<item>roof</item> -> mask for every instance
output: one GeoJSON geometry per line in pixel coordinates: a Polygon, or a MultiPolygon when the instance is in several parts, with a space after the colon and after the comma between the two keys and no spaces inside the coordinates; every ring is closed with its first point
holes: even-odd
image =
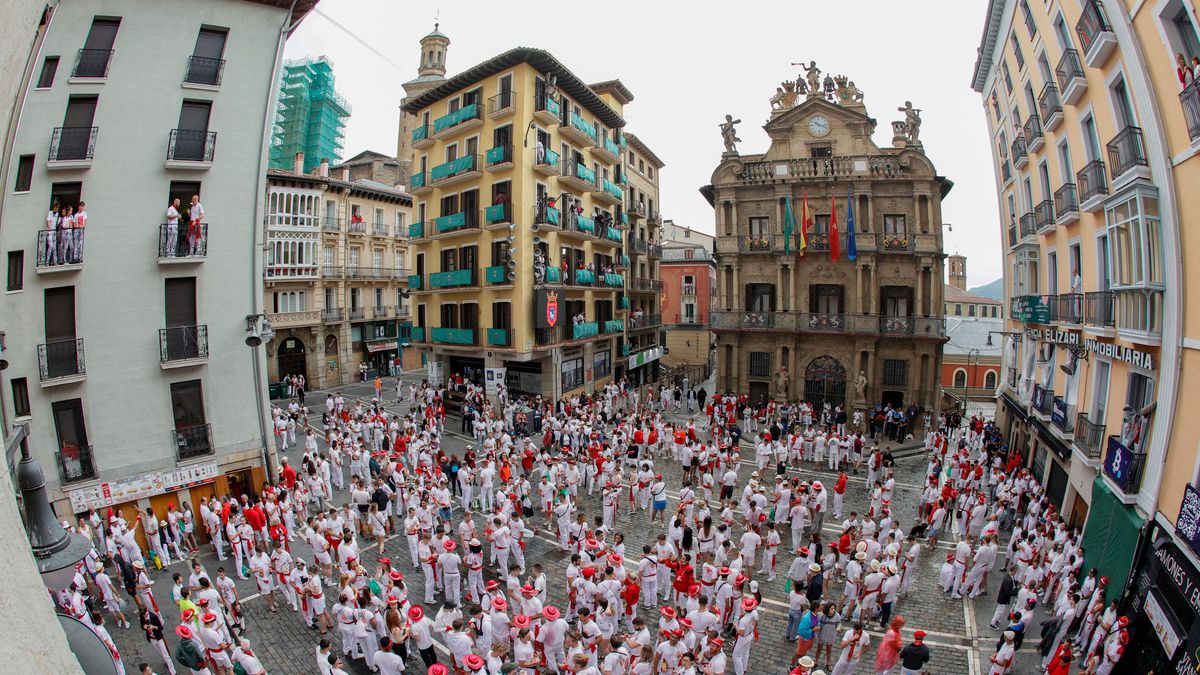
{"type": "Polygon", "coordinates": [[[1007,0],[989,0],[985,18],[985,25],[980,44],[977,50],[977,59],[974,67],[971,87],[977,92],[982,93],[987,77],[993,66],[992,55],[994,51],[1007,0]]]}
{"type": "Polygon", "coordinates": [[[629,144],[633,145],[638,152],[643,155],[653,163],[657,169],[661,169],[666,164],[638,137],[632,133],[624,133],[629,144]]]}
{"type": "Polygon", "coordinates": [[[261,4],[285,10],[290,9],[292,12],[290,22],[294,24],[300,21],[310,12],[314,10],[319,0],[248,0],[257,4],[261,4]]]}
{"type": "Polygon", "coordinates": [[[543,73],[554,74],[557,79],[557,86],[596,117],[608,128],[619,128],[625,125],[624,119],[614,110],[602,101],[596,93],[546,50],[524,47],[517,47],[492,58],[449,78],[441,84],[407,101],[401,106],[404,112],[413,114],[459,91],[521,63],[526,63],[543,73]]]}
{"type": "Polygon", "coordinates": [[[339,190],[345,190],[368,197],[395,201],[408,206],[412,206],[412,196],[406,192],[379,182],[363,179],[356,181],[345,181],[335,178],[309,174],[298,173],[288,170],[270,168],[267,172],[268,181],[283,182],[288,181],[316,187],[322,186],[339,190]]]}
{"type": "Polygon", "coordinates": [[[943,354],[964,356],[975,353],[983,357],[1001,357],[1004,343],[1003,339],[994,339],[991,346],[987,345],[988,332],[1004,332],[1004,320],[978,317],[946,317],[944,321],[948,340],[943,347],[943,354]]]}
{"type": "Polygon", "coordinates": [[[630,90],[618,79],[613,79],[600,82],[589,85],[590,88],[598,93],[611,93],[620,101],[622,105],[626,105],[634,100],[634,96],[630,90]]]}
{"type": "Polygon", "coordinates": [[[424,38],[429,38],[431,37],[444,39],[448,41],[449,37],[443,33],[438,29],[439,24],[435,23],[435,28],[429,33],[424,38]]]}
{"type": "Polygon", "coordinates": [[[376,160],[382,160],[386,163],[398,164],[398,160],[392,156],[374,151],[366,150],[350,158],[343,161],[333,168],[360,164],[372,163],[376,160]]]}
{"type": "Polygon", "coordinates": [[[993,298],[975,294],[969,292],[958,288],[949,284],[944,284],[944,302],[969,303],[1001,306],[1002,302],[993,298]]]}

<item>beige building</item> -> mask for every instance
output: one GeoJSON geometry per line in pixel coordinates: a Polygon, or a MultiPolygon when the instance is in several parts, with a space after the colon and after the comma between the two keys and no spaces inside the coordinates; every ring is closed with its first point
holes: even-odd
{"type": "Polygon", "coordinates": [[[407,240],[412,198],[399,189],[367,178],[350,179],[350,167],[330,167],[324,161],[314,174],[269,170],[266,232],[265,303],[276,336],[267,344],[269,382],[279,382],[284,375],[304,374],[310,390],[343,384],[361,378],[361,364],[367,363],[369,375],[394,373],[398,357],[405,369],[420,367],[419,353],[407,346],[410,305],[406,293],[410,262],[407,240]]]}
{"type": "Polygon", "coordinates": [[[715,236],[684,225],[678,224],[669,219],[665,219],[662,224],[662,239],[665,246],[679,245],[685,247],[702,246],[711,252],[715,246],[715,236]]]}
{"type": "Polygon", "coordinates": [[[967,291],[966,257],[956,254],[947,256],[946,262],[949,279],[944,288],[943,314],[948,317],[1004,318],[1003,302],[967,291]]]}
{"type": "MultiPolygon", "coordinates": [[[[624,150],[624,168],[621,175],[627,179],[624,213],[620,214],[621,222],[629,228],[623,253],[629,257],[626,297],[629,304],[626,351],[632,354],[658,355],[657,359],[643,360],[639,366],[625,371],[633,384],[643,384],[658,378],[666,334],[662,327],[665,297],[661,269],[662,251],[659,176],[664,164],[642,139],[631,133],[626,133],[627,146],[624,150]]],[[[611,92],[621,95],[626,104],[633,98],[619,81],[590,85],[600,93],[611,92]]]]}
{"type": "Polygon", "coordinates": [[[832,101],[817,92],[799,100],[780,89],[764,129],[771,143],[764,153],[739,154],[727,135],[727,150],[703,192],[715,209],[718,299],[712,322],[717,335],[718,388],[750,393],[752,399],[773,398],[856,407],[878,402],[933,407],[939,402],[943,325],[943,270],[941,202],[953,184],[938,174],[919,143],[919,118],[893,123],[893,146],[880,148],[872,139],[876,124],[852,84],[841,80],[832,101]],[[857,257],[849,259],[851,235],[847,222],[853,206],[857,257]],[[807,219],[806,248],[800,234],[807,219]],[[861,371],[865,387],[857,388],[861,371]]]}

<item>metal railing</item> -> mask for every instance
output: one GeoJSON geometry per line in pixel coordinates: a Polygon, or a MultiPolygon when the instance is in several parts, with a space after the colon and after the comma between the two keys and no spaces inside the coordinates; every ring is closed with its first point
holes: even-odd
{"type": "Polygon", "coordinates": [[[40,380],[44,382],[60,378],[86,375],[86,367],[83,337],[69,339],[52,341],[37,346],[40,380]]]}
{"type": "Polygon", "coordinates": [[[1008,183],[1013,177],[1013,173],[1012,166],[1009,160],[1006,158],[1001,161],[1001,171],[1003,182],[1008,183]]]}
{"type": "Polygon", "coordinates": [[[107,78],[110,61],[114,51],[110,49],[105,50],[97,49],[79,49],[71,76],[77,78],[107,78]]]}
{"type": "Polygon", "coordinates": [[[640,277],[635,279],[635,290],[642,291],[659,292],[663,290],[663,280],[640,277]]]}
{"type": "Polygon", "coordinates": [[[1055,321],[1073,324],[1079,324],[1083,323],[1084,311],[1084,294],[1080,293],[1066,293],[1055,296],[1051,296],[1054,300],[1055,305],[1053,309],[1055,321]]]}
{"type": "Polygon", "coordinates": [[[391,311],[391,306],[374,306],[373,309],[373,317],[377,319],[382,319],[389,318],[391,311]]]}
{"type": "Polygon", "coordinates": [[[171,430],[173,441],[176,449],[177,459],[181,461],[214,453],[215,449],[211,435],[211,423],[200,423],[183,426],[178,426],[171,430]]]}
{"type": "Polygon", "coordinates": [[[1108,187],[1103,160],[1096,159],[1088,163],[1077,173],[1076,178],[1080,201],[1086,201],[1094,197],[1108,194],[1108,187]]]}
{"type": "Polygon", "coordinates": [[[1038,231],[1048,228],[1052,228],[1055,224],[1054,209],[1054,202],[1048,198],[1035,205],[1034,209],[1035,225],[1038,231]]]}
{"type": "Polygon", "coordinates": [[[1025,122],[1023,128],[1023,136],[1027,143],[1029,143],[1036,138],[1040,139],[1043,135],[1043,130],[1040,117],[1035,113],[1031,113],[1025,122]]]}
{"type": "Polygon", "coordinates": [[[821,178],[858,175],[869,176],[891,176],[898,175],[906,171],[897,157],[881,155],[863,155],[861,156],[839,156],[819,158],[800,158],[785,160],[769,160],[744,162],[742,171],[738,175],[739,180],[746,182],[775,181],[794,178],[821,178]]]}
{"type": "Polygon", "coordinates": [[[1135,126],[1125,126],[1107,145],[1111,176],[1114,181],[1123,174],[1137,166],[1148,166],[1142,130],[1135,126]]]}
{"type": "Polygon", "coordinates": [[[1112,290],[1105,291],[1085,292],[1084,297],[1084,321],[1088,326],[1103,327],[1113,327],[1115,323],[1115,295],[1112,290]]]}
{"type": "Polygon", "coordinates": [[[1107,447],[1119,446],[1131,456],[1127,467],[1121,466],[1121,462],[1109,461],[1110,457],[1104,456],[1103,467],[1105,476],[1110,479],[1120,491],[1127,495],[1136,495],[1139,491],[1147,456],[1145,452],[1136,452],[1122,444],[1119,437],[1115,435],[1109,435],[1107,447]]]}
{"type": "Polygon", "coordinates": [[[194,227],[181,223],[173,228],[167,224],[160,224],[158,248],[158,258],[201,258],[206,257],[207,249],[207,223],[202,222],[194,227]]]}
{"type": "Polygon", "coordinates": [[[349,320],[363,320],[365,317],[365,309],[362,307],[353,307],[349,309],[349,320]]]}
{"type": "Polygon", "coordinates": [[[1037,232],[1037,227],[1035,215],[1032,212],[1021,215],[1019,219],[1019,229],[1021,238],[1035,236],[1037,232]]]}
{"type": "Polygon", "coordinates": [[[859,314],[815,313],[773,311],[744,311],[714,310],[711,315],[712,329],[778,330],[791,331],[815,331],[836,333],[874,335],[902,335],[929,338],[942,338],[945,334],[943,318],[939,316],[924,317],[859,314]]]}
{"type": "Polygon", "coordinates": [[[322,229],[326,231],[339,231],[342,229],[343,223],[342,219],[337,217],[322,217],[321,224],[322,229]]]}
{"type": "Polygon", "coordinates": [[[1039,384],[1034,384],[1031,405],[1031,409],[1046,417],[1050,415],[1053,405],[1053,391],[1045,388],[1039,384]]]}
{"type": "Polygon", "coordinates": [[[877,245],[879,253],[911,253],[914,249],[914,240],[913,235],[904,233],[877,234],[877,245]]]}
{"type": "Polygon", "coordinates": [[[510,145],[503,145],[493,147],[487,150],[485,155],[486,165],[491,166],[513,162],[513,147],[510,145]]]}
{"type": "Polygon", "coordinates": [[[72,228],[71,229],[47,230],[38,231],[37,240],[36,264],[38,268],[50,268],[58,266],[82,264],[84,254],[85,228],[72,228]]]}
{"type": "Polygon", "coordinates": [[[1078,201],[1076,191],[1076,187],[1074,183],[1064,183],[1054,194],[1054,200],[1053,209],[1055,214],[1062,218],[1065,214],[1078,212],[1078,201]]]}
{"type": "Polygon", "coordinates": [[[191,325],[164,328],[159,330],[160,363],[165,364],[179,361],[203,359],[207,359],[209,355],[207,325],[191,325]]]}
{"type": "Polygon", "coordinates": [[[1200,137],[1200,80],[1194,80],[1183,89],[1179,96],[1190,138],[1193,141],[1200,137]]]}
{"type": "Polygon", "coordinates": [[[1065,49],[1056,67],[1056,76],[1058,83],[1059,91],[1066,91],[1075,78],[1085,79],[1085,75],[1078,51],[1074,49],[1065,49]]]}
{"type": "Polygon", "coordinates": [[[1100,34],[1113,31],[1103,8],[1097,0],[1084,0],[1080,18],[1075,27],[1083,52],[1087,53],[1100,34]]]}
{"type": "Polygon", "coordinates": [[[629,316],[629,329],[639,329],[662,326],[662,318],[661,314],[651,314],[631,312],[629,316]]]}
{"type": "Polygon", "coordinates": [[[1073,445],[1080,450],[1091,460],[1099,460],[1105,438],[1105,427],[1103,423],[1098,424],[1092,421],[1087,414],[1081,413],[1076,416],[1074,430],[1073,445]]]}
{"type": "Polygon", "coordinates": [[[1044,86],[1038,100],[1039,109],[1042,119],[1049,120],[1056,114],[1061,114],[1063,110],[1058,89],[1053,82],[1047,82],[1044,86]]]}
{"type": "Polygon", "coordinates": [[[212,162],[215,154],[216,132],[204,130],[174,129],[170,132],[166,160],[176,161],[212,162]]]}
{"type": "Polygon", "coordinates": [[[98,132],[98,127],[56,127],[52,134],[52,139],[48,157],[50,161],[74,161],[91,160],[94,156],[95,143],[98,132]]]}
{"type": "Polygon", "coordinates": [[[322,322],[339,322],[343,320],[343,308],[325,308],[322,312],[322,322]]]}
{"type": "Polygon", "coordinates": [[[1026,139],[1022,133],[1018,133],[1014,138],[1010,146],[1011,155],[1013,159],[1014,163],[1018,162],[1023,158],[1027,157],[1028,151],[1026,139]]]}
{"type": "Polygon", "coordinates": [[[61,451],[55,453],[61,483],[69,483],[96,478],[93,450],[92,446],[72,446],[63,446],[61,451]]]}
{"type": "Polygon", "coordinates": [[[487,102],[487,114],[491,114],[514,107],[514,103],[516,94],[513,90],[503,91],[494,96],[490,97],[487,102]]]}
{"type": "Polygon", "coordinates": [[[372,234],[375,236],[389,236],[389,232],[390,228],[388,223],[384,222],[372,222],[372,234]]]}
{"type": "Polygon", "coordinates": [[[216,86],[221,84],[225,60],[193,55],[189,57],[188,68],[183,81],[189,83],[216,86]]]}

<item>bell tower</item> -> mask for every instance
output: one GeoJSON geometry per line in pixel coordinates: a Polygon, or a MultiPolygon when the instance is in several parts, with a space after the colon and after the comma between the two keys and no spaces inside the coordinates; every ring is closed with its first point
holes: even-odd
{"type": "MultiPolygon", "coordinates": [[[[409,100],[437,86],[445,81],[447,52],[450,41],[449,37],[439,30],[439,23],[435,22],[434,30],[420,40],[420,55],[417,77],[402,84],[405,94],[400,106],[409,100]]],[[[400,111],[397,147],[397,158],[401,166],[401,180],[406,186],[412,171],[413,163],[411,137],[414,130],[420,123],[415,116],[400,111]]]]}
{"type": "Polygon", "coordinates": [[[435,29],[420,40],[421,52],[418,74],[419,78],[430,77],[444,78],[446,73],[446,56],[450,42],[449,38],[438,29],[439,23],[435,22],[435,29]]]}
{"type": "Polygon", "coordinates": [[[965,291],[967,282],[966,273],[966,258],[956,253],[947,257],[949,285],[959,289],[965,291]]]}

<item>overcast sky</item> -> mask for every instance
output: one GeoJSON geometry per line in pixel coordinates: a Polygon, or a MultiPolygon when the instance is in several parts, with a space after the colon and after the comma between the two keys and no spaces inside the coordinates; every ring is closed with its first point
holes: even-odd
{"type": "MultiPolygon", "coordinates": [[[[956,183],[943,205],[943,219],[954,227],[946,233],[946,252],[967,255],[970,286],[982,285],[1000,277],[1003,264],[991,156],[980,96],[969,88],[986,6],[984,0],[838,0],[834,2],[665,2],[613,0],[598,5],[591,3],[456,0],[440,6],[441,30],[451,38],[447,66],[452,75],[517,45],[548,49],[586,83],[621,78],[636,98],[624,111],[628,128],[645,141],[667,164],[660,177],[663,217],[712,233],[715,215],[697,189],[709,182],[723,147],[717,126],[727,112],[740,119],[741,153],[765,152],[769,140],[761,128],[770,114],[769,98],[782,80],[796,78],[798,70],[789,63],[814,60],[823,71],[846,75],[864,91],[868,113],[878,120],[876,144],[890,146],[890,122],[903,116],[895,110],[907,100],[923,110],[922,141],[938,172],[956,183]]],[[[415,76],[419,55],[418,40],[431,30],[438,4],[374,0],[322,0],[317,8],[386,57],[379,56],[319,14],[310,14],[287,44],[288,58],[326,55],[333,61],[338,89],[353,105],[346,138],[346,157],[366,149],[395,154],[401,83],[415,76]]]]}

